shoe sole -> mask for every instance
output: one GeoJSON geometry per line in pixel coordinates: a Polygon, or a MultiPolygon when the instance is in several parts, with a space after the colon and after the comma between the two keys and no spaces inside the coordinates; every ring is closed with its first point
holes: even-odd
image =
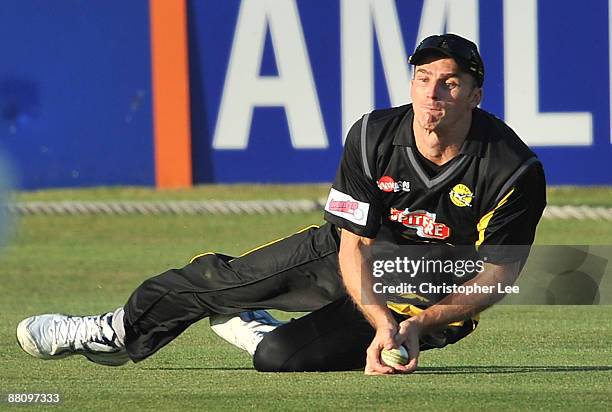
{"type": "Polygon", "coordinates": [[[79,353],[86,357],[90,361],[97,364],[112,367],[116,367],[121,366],[129,362],[130,360],[129,356],[125,353],[119,353],[111,354],[98,355],[90,353],[79,353]]]}

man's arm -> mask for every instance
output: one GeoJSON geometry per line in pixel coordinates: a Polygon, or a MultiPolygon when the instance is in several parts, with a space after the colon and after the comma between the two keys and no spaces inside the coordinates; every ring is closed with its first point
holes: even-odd
{"type": "MultiPolygon", "coordinates": [[[[485,215],[490,215],[488,223],[479,228],[479,255],[489,261],[481,273],[465,285],[477,283],[482,286],[491,286],[496,292],[498,283],[502,288],[513,284],[519,276],[522,260],[527,258],[529,247],[521,250],[528,252],[519,254],[518,259],[508,254],[516,249],[489,247],[485,246],[510,245],[533,245],[536,228],[546,204],[546,186],[544,172],[541,163],[535,162],[517,179],[514,185],[496,206],[485,215]]],[[[399,372],[411,372],[416,369],[419,355],[419,337],[436,330],[444,329],[449,323],[469,318],[501,300],[504,294],[491,293],[493,294],[475,294],[467,296],[463,294],[451,294],[437,304],[430,307],[418,315],[401,322],[396,340],[408,347],[411,359],[410,363],[404,368],[398,367],[399,372]]]]}
{"type": "Polygon", "coordinates": [[[341,275],[348,293],[376,331],[376,335],[367,351],[366,366],[365,373],[376,374],[393,373],[393,368],[383,365],[380,360],[380,353],[383,348],[390,349],[397,346],[394,341],[398,325],[382,298],[373,292],[373,280],[371,272],[371,246],[375,240],[357,235],[347,230],[342,230],[339,254],[339,263],[341,275]]]}
{"type": "MultiPolygon", "coordinates": [[[[400,323],[396,341],[405,344],[409,350],[411,360],[406,367],[397,367],[400,372],[409,373],[417,369],[419,351],[419,338],[424,335],[445,328],[449,323],[467,319],[482,311],[488,307],[500,301],[506,295],[498,293],[462,294],[457,293],[449,295],[439,302],[420,313],[400,323]]],[[[486,263],[483,271],[474,278],[463,285],[470,285],[477,283],[481,286],[492,286],[494,291],[498,291],[498,283],[502,288],[514,284],[519,275],[521,266],[519,261],[511,263],[503,264],[496,264],[486,263]]]]}

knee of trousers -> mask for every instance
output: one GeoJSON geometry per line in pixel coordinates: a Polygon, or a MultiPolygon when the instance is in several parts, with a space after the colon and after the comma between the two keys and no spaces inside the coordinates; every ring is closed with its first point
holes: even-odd
{"type": "Polygon", "coordinates": [[[269,332],[259,344],[253,357],[253,364],[256,370],[262,372],[279,372],[286,371],[284,367],[289,357],[288,355],[286,346],[281,339],[269,332]]]}
{"type": "Polygon", "coordinates": [[[262,372],[300,372],[317,370],[317,368],[313,368],[313,364],[312,359],[306,359],[300,351],[293,347],[280,335],[275,334],[272,332],[267,334],[258,346],[253,358],[253,364],[256,370],[262,372]]]}
{"type": "Polygon", "coordinates": [[[173,290],[172,279],[175,275],[172,270],[148,279],[142,282],[133,292],[126,305],[126,312],[129,320],[134,320],[134,318],[138,318],[148,311],[154,306],[165,296],[173,290]]]}
{"type": "Polygon", "coordinates": [[[336,362],[315,346],[296,344],[282,334],[276,334],[272,332],[267,334],[258,346],[253,358],[253,364],[256,370],[260,372],[316,372],[353,369],[357,366],[351,364],[354,362],[343,359],[336,362]]]}

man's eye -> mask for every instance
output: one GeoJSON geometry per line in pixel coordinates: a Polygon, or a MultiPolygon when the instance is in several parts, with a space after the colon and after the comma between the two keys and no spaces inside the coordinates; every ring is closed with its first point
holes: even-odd
{"type": "Polygon", "coordinates": [[[427,83],[429,79],[425,77],[417,77],[417,81],[425,83],[426,81],[427,83]]]}
{"type": "Polygon", "coordinates": [[[450,90],[454,89],[454,88],[458,87],[458,84],[454,82],[446,82],[445,85],[446,88],[450,90]]]}

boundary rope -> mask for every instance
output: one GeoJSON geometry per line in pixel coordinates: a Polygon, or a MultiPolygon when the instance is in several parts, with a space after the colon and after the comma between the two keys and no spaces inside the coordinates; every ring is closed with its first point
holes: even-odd
{"type": "MultiPolygon", "coordinates": [[[[325,198],[316,200],[256,200],[234,201],[55,201],[33,202],[19,202],[9,203],[6,207],[9,213],[23,216],[42,215],[153,215],[169,214],[180,215],[221,215],[244,214],[250,215],[265,214],[305,213],[322,211],[325,204],[325,198]]],[[[612,222],[612,208],[608,207],[576,206],[559,206],[551,205],[546,207],[543,218],[548,219],[606,220],[612,222]]]]}

